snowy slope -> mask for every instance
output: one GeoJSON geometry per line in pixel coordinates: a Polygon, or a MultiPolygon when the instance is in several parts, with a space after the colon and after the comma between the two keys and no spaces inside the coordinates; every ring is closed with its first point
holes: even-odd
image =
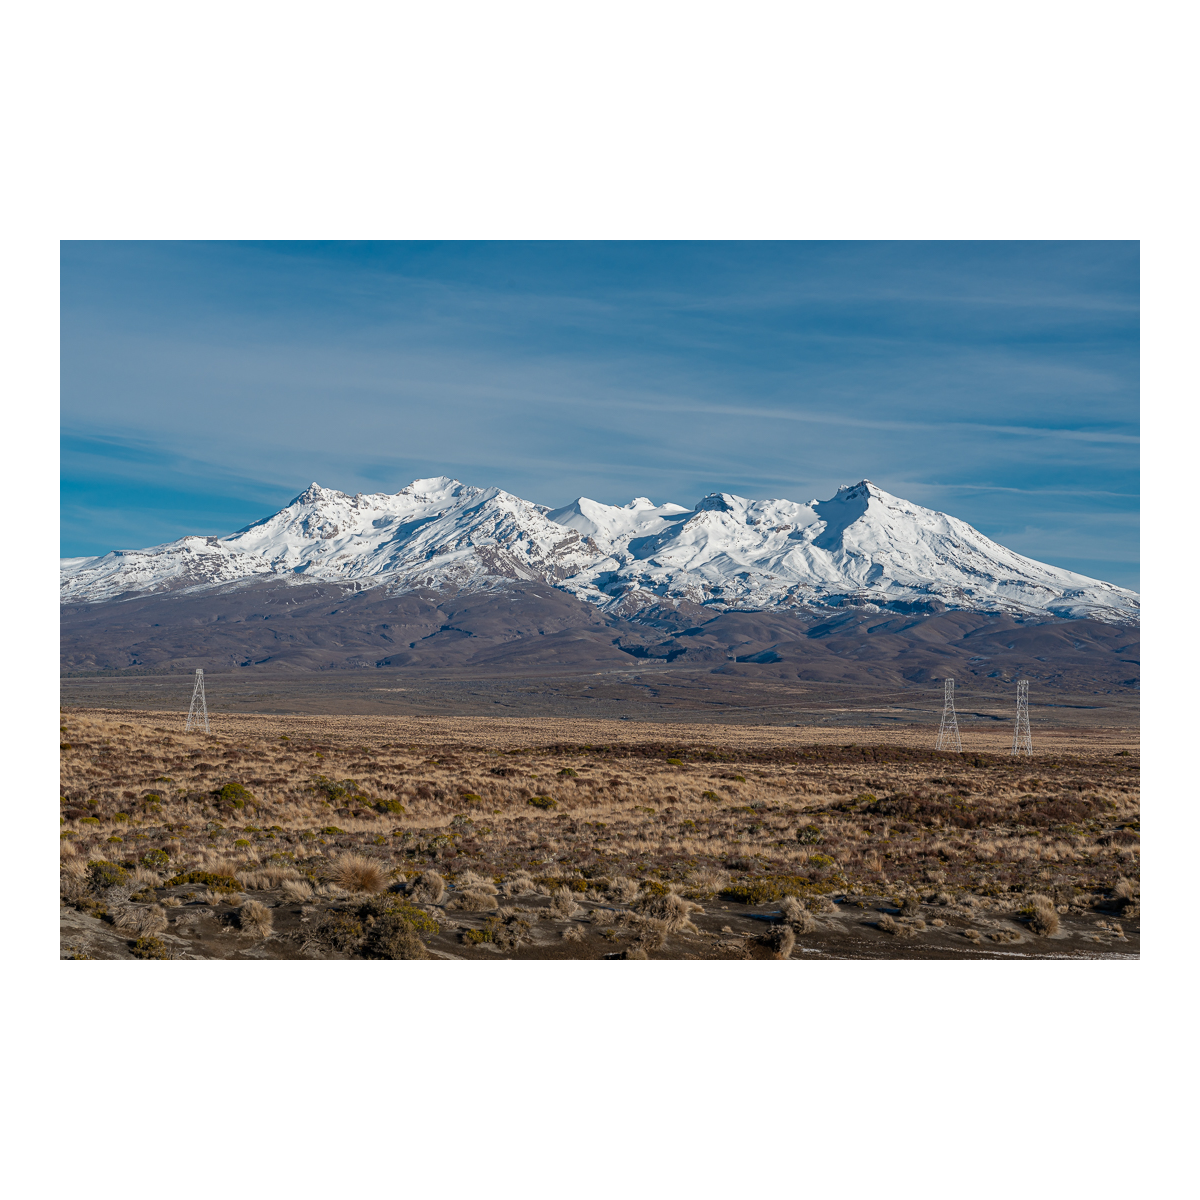
{"type": "Polygon", "coordinates": [[[218,587],[269,576],[342,583],[356,588],[381,586],[398,593],[424,587],[482,588],[503,579],[545,580],[609,611],[630,615],[649,607],[687,602],[719,612],[731,608],[816,608],[847,604],[883,608],[955,608],[1130,622],[1138,620],[1138,596],[1131,591],[1027,559],[985,537],[965,522],[894,497],[867,481],[842,489],[828,501],[750,500],[722,492],[705,497],[694,509],[637,498],[627,506],[609,506],[583,498],[553,512],[497,489],[477,489],[445,477],[417,480],[396,494],[348,495],[313,485],[278,513],[227,537],[189,537],[147,550],[114,552],[98,558],[63,560],[63,602],[93,602],[169,590],[218,587]]]}

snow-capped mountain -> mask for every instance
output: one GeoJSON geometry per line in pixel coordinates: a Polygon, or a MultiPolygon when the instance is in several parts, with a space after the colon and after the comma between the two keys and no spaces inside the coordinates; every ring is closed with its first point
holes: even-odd
{"type": "Polygon", "coordinates": [[[348,495],[313,484],[280,512],[226,537],[192,536],[142,551],[117,551],[92,559],[62,559],[62,601],[96,602],[170,591],[228,587],[266,577],[339,583],[350,589],[382,587],[395,594],[450,585],[473,591],[506,580],[545,581],[615,614],[630,616],[651,607],[694,605],[716,612],[732,609],[811,609],[845,605],[912,610],[950,608],[1132,622],[1138,619],[1139,596],[1132,591],[1025,558],[983,536],[967,523],[895,497],[867,481],[842,488],[828,501],[750,500],[722,492],[707,496],[693,509],[638,498],[622,507],[581,499],[554,511],[495,488],[479,489],[443,476],[415,481],[396,494],[348,495]]]}

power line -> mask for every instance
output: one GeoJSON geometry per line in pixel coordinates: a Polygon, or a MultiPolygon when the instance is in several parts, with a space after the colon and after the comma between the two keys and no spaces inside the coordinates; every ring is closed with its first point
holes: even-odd
{"type": "Polygon", "coordinates": [[[1017,755],[1024,754],[1031,757],[1033,753],[1028,703],[1028,680],[1019,680],[1017,684],[1016,717],[1012,750],[1012,754],[1017,755]]]}
{"type": "Polygon", "coordinates": [[[954,678],[946,678],[944,688],[944,707],[936,746],[937,750],[947,750],[961,753],[962,749],[954,704],[954,678]]]}
{"type": "Polygon", "coordinates": [[[185,732],[190,732],[194,721],[198,728],[202,721],[205,734],[210,732],[206,703],[204,684],[204,674],[202,669],[197,669],[195,673],[196,678],[187,720],[185,732]]]}

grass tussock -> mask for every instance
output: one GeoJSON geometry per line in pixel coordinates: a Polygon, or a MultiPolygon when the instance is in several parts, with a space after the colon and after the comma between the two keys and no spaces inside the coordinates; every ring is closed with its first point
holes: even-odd
{"type": "Polygon", "coordinates": [[[1030,897],[1029,920],[1029,928],[1040,937],[1049,937],[1059,932],[1061,922],[1052,899],[1044,895],[1036,894],[1030,897]]]}
{"type": "Polygon", "coordinates": [[[273,916],[271,910],[260,902],[253,900],[246,900],[238,910],[238,916],[239,928],[244,935],[254,937],[261,940],[269,936],[273,928],[273,916]]]}
{"type": "Polygon", "coordinates": [[[637,911],[647,917],[663,921],[667,933],[685,933],[699,934],[699,929],[690,918],[691,914],[705,912],[701,905],[686,899],[676,892],[667,892],[666,894],[646,897],[637,904],[637,911]]]}
{"type": "Polygon", "coordinates": [[[444,878],[434,870],[430,869],[421,873],[414,882],[408,895],[414,904],[440,904],[446,894],[446,884],[444,878]]]}
{"type": "Polygon", "coordinates": [[[355,853],[348,853],[340,856],[333,865],[333,882],[348,892],[364,892],[371,893],[381,891],[389,883],[389,870],[380,860],[355,853]]]}
{"type": "Polygon", "coordinates": [[[150,905],[129,905],[116,912],[113,917],[113,925],[121,931],[140,937],[156,934],[167,928],[168,920],[165,908],[156,904],[150,905]]]}
{"type": "Polygon", "coordinates": [[[794,934],[805,934],[813,932],[817,926],[815,919],[805,906],[803,902],[794,897],[786,896],[780,902],[780,921],[790,927],[794,934]]]}

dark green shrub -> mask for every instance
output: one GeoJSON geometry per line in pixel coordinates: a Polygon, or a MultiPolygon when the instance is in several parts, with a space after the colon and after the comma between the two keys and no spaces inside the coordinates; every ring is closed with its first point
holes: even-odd
{"type": "Polygon", "coordinates": [[[814,824],[810,824],[799,829],[796,836],[796,840],[801,843],[810,845],[819,844],[823,839],[823,833],[820,827],[814,824]]]}
{"type": "Polygon", "coordinates": [[[558,773],[559,776],[573,778],[577,777],[577,772],[569,767],[560,769],[558,773]]]}
{"type": "Polygon", "coordinates": [[[157,893],[151,888],[147,887],[130,896],[130,901],[145,903],[157,902],[157,893]]]}
{"type": "Polygon", "coordinates": [[[255,795],[239,783],[231,782],[224,785],[216,794],[218,801],[231,804],[234,808],[242,809],[246,803],[255,801],[255,795]]]}
{"type": "Polygon", "coordinates": [[[361,789],[356,780],[348,779],[339,782],[322,775],[318,775],[311,781],[310,790],[319,792],[332,804],[346,797],[359,795],[361,789]]]}
{"type": "Polygon", "coordinates": [[[361,942],[364,932],[364,924],[349,913],[336,911],[327,913],[315,928],[314,933],[318,939],[338,950],[345,951],[354,949],[361,942]]]}
{"type": "Polygon", "coordinates": [[[80,823],[92,826],[96,826],[100,824],[99,818],[88,816],[90,817],[84,817],[80,819],[80,823]]]}
{"type": "Polygon", "coordinates": [[[814,890],[814,886],[808,878],[801,876],[768,876],[746,882],[732,883],[720,892],[720,898],[734,901],[749,905],[755,905],[779,900],[788,895],[803,897],[814,890]]]}
{"type": "Polygon", "coordinates": [[[138,938],[131,948],[131,953],[135,958],[150,960],[164,960],[170,958],[170,954],[165,943],[156,936],[144,936],[138,938]]]}
{"type": "Polygon", "coordinates": [[[675,766],[679,766],[683,765],[683,760],[676,758],[669,758],[665,761],[670,765],[675,766]]]}
{"type": "Polygon", "coordinates": [[[543,810],[550,810],[557,808],[557,803],[553,798],[546,796],[539,796],[527,800],[527,804],[543,810]]]}
{"type": "Polygon", "coordinates": [[[119,865],[105,860],[95,860],[89,862],[87,876],[92,887],[96,889],[102,889],[122,884],[128,881],[128,872],[119,865]]]}
{"type": "Polygon", "coordinates": [[[215,891],[241,891],[241,885],[234,877],[201,870],[194,870],[185,873],[179,874],[167,880],[164,886],[168,888],[192,884],[204,885],[215,891]]]}
{"type": "Polygon", "coordinates": [[[720,796],[714,791],[709,790],[702,793],[702,798],[716,801],[720,799],[720,796]]]}
{"type": "Polygon", "coordinates": [[[493,933],[489,930],[468,929],[463,931],[460,935],[462,942],[471,945],[476,945],[487,942],[493,942],[493,933]]]}
{"type": "Polygon", "coordinates": [[[473,793],[468,792],[461,795],[461,799],[467,804],[473,806],[477,806],[483,803],[482,797],[473,793]]]}
{"type": "Polygon", "coordinates": [[[406,921],[418,932],[433,935],[439,932],[439,925],[428,913],[412,904],[396,893],[383,893],[371,897],[357,909],[357,915],[364,920],[368,918],[396,917],[406,921]]]}
{"type": "Polygon", "coordinates": [[[406,814],[406,807],[397,800],[393,799],[384,800],[382,799],[376,802],[374,806],[379,813],[402,815],[406,814]]]}
{"type": "Polygon", "coordinates": [[[241,838],[235,839],[234,843],[235,847],[247,847],[251,845],[250,839],[241,838]]]}
{"type": "Polygon", "coordinates": [[[128,814],[122,812],[118,812],[113,815],[113,821],[120,823],[130,820],[128,814]]]}
{"type": "Polygon", "coordinates": [[[107,842],[111,844],[122,844],[124,839],[119,836],[114,836],[108,837],[107,842]]]}
{"type": "Polygon", "coordinates": [[[344,830],[332,825],[323,828],[319,831],[324,835],[329,836],[339,835],[344,833],[344,830]]]}
{"type": "Polygon", "coordinates": [[[363,952],[366,957],[394,960],[414,960],[429,959],[429,953],[413,925],[401,915],[386,915],[379,918],[369,927],[363,952]]]}

